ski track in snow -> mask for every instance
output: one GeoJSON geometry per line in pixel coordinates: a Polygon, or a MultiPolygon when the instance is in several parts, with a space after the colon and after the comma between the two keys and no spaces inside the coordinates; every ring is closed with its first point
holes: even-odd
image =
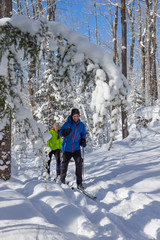
{"type": "MultiPolygon", "coordinates": [[[[113,146],[110,152],[106,151],[105,145],[100,149],[91,153],[85,154],[85,165],[84,174],[85,178],[84,185],[88,191],[97,196],[95,201],[91,200],[75,189],[74,191],[67,185],[61,185],[52,181],[48,181],[46,185],[42,179],[38,184],[37,176],[37,172],[33,170],[33,162],[32,155],[21,162],[21,170],[18,174],[15,163],[11,180],[7,182],[0,181],[0,240],[18,239],[25,240],[33,239],[74,240],[143,240],[149,240],[153,239],[160,240],[160,140],[159,142],[160,135],[144,129],[139,138],[131,141],[129,138],[122,141],[116,141],[113,146]]],[[[67,178],[75,187],[74,163],[70,162],[69,166],[67,178]]],[[[53,177],[55,173],[55,161],[53,157],[51,167],[51,173],[53,177]]],[[[17,159],[15,154],[13,160],[17,159]]]]}

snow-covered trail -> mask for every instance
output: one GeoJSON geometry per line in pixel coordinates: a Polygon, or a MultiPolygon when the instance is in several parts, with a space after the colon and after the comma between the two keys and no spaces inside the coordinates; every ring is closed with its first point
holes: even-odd
{"type": "MultiPolygon", "coordinates": [[[[84,174],[85,178],[84,185],[88,190],[97,196],[97,200],[93,201],[85,196],[77,190],[71,190],[69,186],[60,184],[53,182],[48,182],[46,192],[46,186],[43,180],[38,184],[36,173],[33,170],[33,161],[31,157],[27,160],[21,161],[22,170],[18,173],[15,165],[13,178],[8,182],[0,182],[0,240],[29,239],[78,240],[107,240],[144,240],[155,239],[160,240],[160,144],[159,142],[160,134],[154,131],[160,132],[158,128],[155,130],[146,130],[140,131],[136,130],[125,140],[115,142],[110,152],[106,151],[106,145],[100,149],[91,153],[85,154],[85,165],[84,174]]],[[[73,185],[75,184],[74,163],[70,162],[67,178],[73,185]]],[[[55,169],[55,162],[53,158],[52,163],[52,175],[54,175],[55,169]]]]}

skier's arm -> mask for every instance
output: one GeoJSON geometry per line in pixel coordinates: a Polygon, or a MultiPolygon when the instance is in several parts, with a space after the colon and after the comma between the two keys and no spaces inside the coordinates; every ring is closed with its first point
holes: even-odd
{"type": "Polygon", "coordinates": [[[85,147],[86,147],[86,129],[84,124],[83,130],[81,134],[80,146],[85,147]]]}
{"type": "Polygon", "coordinates": [[[86,139],[86,130],[85,125],[83,125],[83,129],[81,135],[81,139],[86,139]]]}
{"type": "Polygon", "coordinates": [[[72,130],[69,125],[68,123],[65,123],[61,128],[59,131],[59,135],[62,137],[65,137],[69,135],[72,131],[72,130]]]}

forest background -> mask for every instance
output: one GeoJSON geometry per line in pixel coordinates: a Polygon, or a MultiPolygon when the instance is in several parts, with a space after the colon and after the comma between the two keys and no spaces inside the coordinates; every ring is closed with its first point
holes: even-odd
{"type": "MultiPolygon", "coordinates": [[[[63,76],[57,72],[67,53],[63,54],[57,51],[52,53],[48,50],[47,37],[45,40],[45,50],[41,51],[42,56],[39,63],[37,61],[36,54],[36,47],[32,46],[26,51],[30,51],[31,57],[24,58],[22,69],[15,60],[13,52],[8,55],[9,62],[8,74],[11,86],[13,83],[13,71],[14,73],[14,79],[21,79],[21,92],[23,92],[23,97],[19,97],[21,103],[28,106],[32,113],[34,120],[46,126],[47,130],[57,121],[62,124],[69,114],[72,107],[78,107],[81,111],[81,117],[87,126],[88,138],[88,149],[96,148],[104,143],[108,142],[110,147],[115,138],[117,133],[124,130],[124,124],[126,132],[122,136],[124,139],[128,134],[127,124],[134,119],[137,107],[152,106],[158,104],[160,91],[159,86],[159,31],[160,3],[156,0],[129,0],[131,1],[89,0],[85,1],[79,0],[60,1],[52,0],[29,0],[21,1],[1,0],[0,7],[0,18],[9,17],[16,15],[24,15],[31,19],[40,19],[44,17],[49,21],[55,21],[63,24],[67,26],[72,30],[81,34],[92,43],[109,53],[115,64],[120,68],[122,73],[128,80],[130,87],[125,86],[127,90],[124,96],[127,102],[124,110],[122,104],[117,97],[112,104],[107,106],[103,103],[107,110],[104,114],[97,113],[99,118],[95,120],[91,107],[92,95],[96,85],[94,79],[95,75],[86,75],[86,71],[79,72],[74,71],[74,76],[64,76],[66,72],[63,72],[63,76]],[[11,58],[14,63],[11,64],[11,58]]],[[[18,112],[17,107],[6,107],[6,100],[3,95],[1,98],[1,114],[1,119],[4,119],[4,109],[9,122],[5,122],[1,132],[1,166],[5,166],[3,170],[0,170],[2,179],[8,179],[10,176],[10,166],[11,142],[18,145],[18,150],[20,153],[20,159],[28,142],[23,138],[21,133],[30,138],[33,143],[32,133],[34,136],[34,142],[43,137],[37,127],[37,135],[35,130],[30,134],[29,129],[35,128],[35,125],[26,119],[26,113],[23,117],[23,125],[14,113],[18,112]],[[26,144],[17,144],[22,142],[26,144]],[[4,148],[2,146],[5,141],[4,148]]],[[[60,39],[59,42],[67,49],[71,48],[66,39],[60,39]]],[[[75,68],[80,69],[86,60],[84,58],[75,68]]],[[[36,149],[36,154],[44,159],[42,151],[36,149]]],[[[5,91],[2,86],[5,86],[3,77],[1,77],[1,91],[5,91]]],[[[139,123],[147,125],[146,119],[140,119],[139,123]]],[[[42,150],[42,145],[38,141],[39,147],[42,150]]],[[[1,38],[1,46],[5,44],[1,38]]],[[[12,95],[10,91],[8,95],[12,95]]]]}

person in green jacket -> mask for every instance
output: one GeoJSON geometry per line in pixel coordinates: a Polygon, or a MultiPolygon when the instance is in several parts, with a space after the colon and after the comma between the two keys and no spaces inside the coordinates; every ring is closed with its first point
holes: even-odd
{"type": "Polygon", "coordinates": [[[53,128],[51,128],[49,132],[52,136],[52,137],[48,140],[47,147],[50,147],[51,151],[49,153],[49,159],[47,167],[47,171],[50,176],[50,166],[53,153],[56,159],[56,167],[57,177],[60,176],[60,163],[61,165],[60,156],[60,152],[62,145],[62,138],[59,134],[58,132],[59,128],[59,125],[57,124],[55,124],[53,128]]]}

